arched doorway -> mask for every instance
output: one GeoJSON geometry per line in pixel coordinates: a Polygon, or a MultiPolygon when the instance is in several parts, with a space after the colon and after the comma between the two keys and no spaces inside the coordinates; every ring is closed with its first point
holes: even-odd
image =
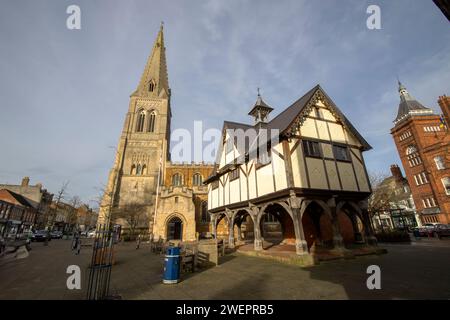
{"type": "Polygon", "coordinates": [[[313,247],[318,247],[331,248],[333,245],[333,230],[331,218],[325,211],[317,202],[313,201],[307,207],[301,219],[302,224],[304,232],[306,242],[309,250],[313,247]]]}
{"type": "Polygon", "coordinates": [[[216,225],[216,231],[217,239],[228,239],[229,233],[229,224],[228,217],[223,213],[224,214],[220,214],[217,220],[216,225]]]}
{"type": "Polygon", "coordinates": [[[290,215],[281,204],[275,203],[276,204],[271,204],[266,207],[259,221],[260,225],[260,229],[262,234],[262,238],[273,246],[278,244],[291,245],[295,245],[295,239],[296,241],[295,233],[294,224],[290,215]]]}
{"type": "Polygon", "coordinates": [[[252,219],[249,213],[245,210],[241,210],[236,213],[234,220],[234,225],[233,229],[235,241],[241,242],[254,241],[254,224],[252,219]]]}
{"type": "Polygon", "coordinates": [[[167,240],[182,240],[183,230],[183,224],[182,220],[178,217],[172,217],[167,223],[167,240]]]}
{"type": "Polygon", "coordinates": [[[365,243],[364,234],[364,225],[361,219],[356,210],[353,206],[348,203],[345,203],[338,212],[338,218],[339,226],[343,240],[345,245],[350,245],[356,243],[365,243]]]}

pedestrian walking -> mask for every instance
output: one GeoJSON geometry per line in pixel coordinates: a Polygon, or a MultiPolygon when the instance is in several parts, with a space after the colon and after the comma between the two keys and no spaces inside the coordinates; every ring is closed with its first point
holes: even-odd
{"type": "Polygon", "coordinates": [[[77,250],[77,249],[79,245],[80,240],[78,232],[75,232],[74,235],[72,243],[72,251],[77,250]]]}
{"type": "Polygon", "coordinates": [[[141,234],[139,234],[136,240],[136,250],[139,249],[141,240],[141,234]]]}
{"type": "Polygon", "coordinates": [[[76,253],[74,254],[78,255],[80,254],[81,246],[82,242],[80,238],[79,237],[77,242],[76,249],[76,253]]]}
{"type": "Polygon", "coordinates": [[[48,246],[49,242],[50,233],[47,231],[45,233],[44,246],[48,246]]]}

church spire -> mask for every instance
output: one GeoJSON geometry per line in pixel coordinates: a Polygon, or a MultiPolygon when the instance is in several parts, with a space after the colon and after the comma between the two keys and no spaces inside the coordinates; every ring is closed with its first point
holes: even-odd
{"type": "Polygon", "coordinates": [[[168,80],[168,76],[166,59],[164,41],[163,22],[161,22],[160,29],[159,31],[151,53],[148,59],[137,89],[132,95],[135,96],[166,98],[170,96],[170,90],[168,80]]]}

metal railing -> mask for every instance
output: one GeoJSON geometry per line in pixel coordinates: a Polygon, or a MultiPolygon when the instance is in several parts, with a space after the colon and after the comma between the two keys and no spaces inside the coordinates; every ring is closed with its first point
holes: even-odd
{"type": "Polygon", "coordinates": [[[89,268],[90,269],[89,274],[87,290],[87,300],[104,300],[109,298],[109,290],[111,277],[111,273],[114,257],[114,245],[117,233],[116,228],[110,228],[105,225],[98,225],[93,245],[93,249],[91,261],[89,268]]]}

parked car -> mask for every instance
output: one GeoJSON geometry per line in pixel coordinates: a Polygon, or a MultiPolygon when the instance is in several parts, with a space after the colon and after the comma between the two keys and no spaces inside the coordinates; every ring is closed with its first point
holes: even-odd
{"type": "Polygon", "coordinates": [[[432,230],[432,235],[440,239],[443,237],[447,237],[450,236],[450,225],[442,224],[436,224],[432,230]]]}
{"type": "Polygon", "coordinates": [[[49,241],[51,241],[51,237],[49,231],[45,230],[37,230],[33,235],[31,239],[33,241],[38,241],[36,242],[45,241],[46,239],[49,241]]]}
{"type": "Polygon", "coordinates": [[[92,230],[87,233],[88,238],[94,238],[96,234],[96,230],[92,230]]]}
{"type": "Polygon", "coordinates": [[[413,234],[416,236],[423,237],[427,237],[429,234],[429,230],[431,229],[424,227],[417,227],[413,229],[413,234]]]}
{"type": "Polygon", "coordinates": [[[64,236],[63,235],[62,231],[54,231],[50,232],[50,235],[52,239],[60,239],[64,236]]]}
{"type": "Polygon", "coordinates": [[[32,238],[33,234],[33,232],[31,231],[27,231],[16,235],[16,240],[27,240],[32,238]]]}

